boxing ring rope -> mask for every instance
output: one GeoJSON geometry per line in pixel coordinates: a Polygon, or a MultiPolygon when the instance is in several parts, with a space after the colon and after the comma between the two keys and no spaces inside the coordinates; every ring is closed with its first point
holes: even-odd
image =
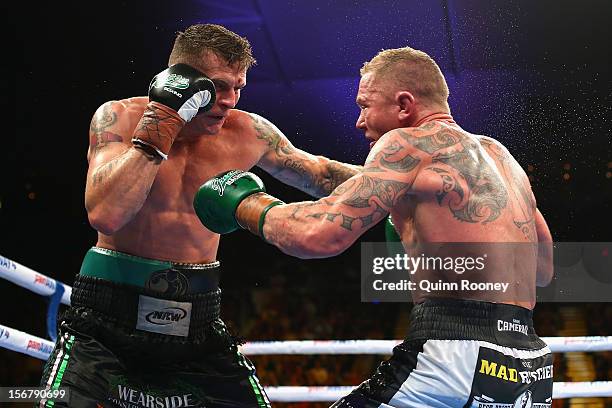
{"type": "MultiPolygon", "coordinates": [[[[314,402],[331,402],[337,400],[351,392],[355,388],[350,386],[321,386],[317,387],[297,386],[283,386],[273,387],[267,386],[265,389],[271,401],[278,402],[299,402],[303,401],[314,402]]],[[[558,399],[582,397],[612,397],[612,381],[600,381],[596,382],[555,382],[553,386],[553,399],[558,399]]]]}
{"type": "MultiPolygon", "coordinates": [[[[393,347],[402,340],[325,340],[323,341],[270,341],[248,342],[240,348],[245,355],[269,355],[356,354],[390,354],[393,347]]],[[[37,272],[7,258],[0,256],[0,277],[43,296],[51,297],[47,321],[49,332],[54,326],[55,320],[50,320],[49,314],[56,313],[59,303],[70,305],[71,287],[37,272]]],[[[271,401],[278,402],[326,402],[335,401],[351,391],[354,386],[269,386],[265,388],[271,401]]],[[[48,358],[54,346],[53,342],[0,324],[0,347],[44,360],[48,358]]],[[[558,353],[579,351],[586,352],[612,351],[612,336],[592,336],[588,337],[542,337],[552,351],[558,353]]],[[[598,381],[594,382],[554,382],[553,398],[594,397],[612,397],[612,381],[598,381]]]]}
{"type": "Polygon", "coordinates": [[[53,296],[58,290],[58,288],[62,288],[61,304],[70,305],[71,287],[39,273],[14,261],[0,255],[0,277],[29,290],[42,296],[53,296]]]}
{"type": "MultiPolygon", "coordinates": [[[[242,353],[250,355],[259,355],[298,354],[302,355],[323,354],[390,354],[393,347],[402,342],[402,340],[308,340],[304,341],[263,341],[246,343],[242,348],[242,353]]],[[[558,353],[571,352],[587,352],[612,351],[612,336],[590,336],[588,337],[541,337],[549,346],[552,352],[558,353]]]]}

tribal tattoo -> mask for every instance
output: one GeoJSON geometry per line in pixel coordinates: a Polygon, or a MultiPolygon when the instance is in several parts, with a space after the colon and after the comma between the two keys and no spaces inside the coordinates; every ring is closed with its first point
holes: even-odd
{"type": "MultiPolygon", "coordinates": [[[[418,137],[401,129],[396,130],[400,136],[407,142],[418,149],[431,155],[436,153],[443,149],[445,149],[456,145],[461,142],[461,138],[450,130],[443,128],[435,133],[418,137]]],[[[427,131],[433,129],[436,125],[433,123],[423,127],[423,131],[427,131]]]]}
{"type": "Polygon", "coordinates": [[[399,172],[407,172],[412,170],[418,166],[421,160],[412,156],[408,153],[404,153],[405,148],[397,142],[391,142],[382,150],[366,161],[366,167],[364,171],[372,173],[377,172],[384,172],[386,169],[399,172]],[[374,165],[376,163],[380,163],[381,167],[374,165]]]}
{"type": "Polygon", "coordinates": [[[365,228],[382,219],[410,188],[410,184],[393,180],[374,178],[364,173],[358,178],[352,179],[339,186],[330,197],[341,197],[341,201],[323,202],[331,207],[335,202],[349,208],[352,216],[341,210],[339,212],[321,211],[307,215],[307,217],[326,220],[332,222],[341,217],[341,227],[353,232],[353,222],[360,221],[358,228],[365,228]]]}
{"type": "Polygon", "coordinates": [[[522,232],[527,239],[533,242],[537,239],[535,228],[535,201],[526,180],[522,173],[518,168],[518,164],[514,161],[508,152],[490,140],[482,138],[480,142],[483,146],[495,156],[501,164],[501,169],[507,179],[512,181],[510,186],[510,190],[514,198],[513,202],[519,207],[520,214],[513,212],[514,217],[513,222],[516,227],[522,232]]]}
{"type": "Polygon", "coordinates": [[[393,207],[401,193],[407,190],[410,186],[410,184],[392,180],[374,179],[364,174],[359,180],[358,184],[348,198],[344,198],[341,203],[354,208],[366,208],[371,207],[372,202],[380,202],[385,208],[389,209],[393,207]]]}
{"type": "Polygon", "coordinates": [[[480,222],[485,223],[493,221],[498,218],[502,210],[507,206],[508,194],[501,179],[486,162],[476,145],[472,141],[465,140],[461,142],[462,150],[442,154],[438,154],[433,157],[433,164],[442,163],[458,171],[461,178],[468,185],[466,190],[461,189],[460,185],[450,172],[447,172],[443,178],[443,189],[437,195],[439,205],[448,193],[455,192],[460,201],[449,200],[448,204],[454,216],[459,220],[472,223],[480,222]],[[454,179],[454,185],[448,183],[448,178],[454,179]]]}
{"type": "Polygon", "coordinates": [[[391,141],[370,156],[366,163],[360,176],[352,178],[339,186],[331,193],[330,198],[331,202],[324,202],[329,207],[333,206],[334,210],[326,211],[316,211],[305,216],[317,219],[324,219],[330,222],[340,219],[340,227],[350,231],[367,228],[381,219],[410,191],[412,184],[404,175],[415,170],[421,162],[420,158],[413,157],[403,145],[396,141],[391,141]],[[398,177],[406,181],[402,181],[382,177],[398,177]]]}
{"type": "MultiPolygon", "coordinates": [[[[465,137],[446,128],[442,128],[429,135],[417,136],[402,130],[397,130],[402,138],[416,148],[432,156],[432,165],[425,169],[435,172],[441,177],[442,187],[436,194],[437,203],[442,207],[444,199],[448,197],[448,206],[455,218],[461,221],[472,223],[488,223],[498,218],[508,202],[508,194],[503,182],[495,171],[485,159],[476,143],[465,137]]],[[[434,130],[433,124],[424,130],[434,130]]]]}

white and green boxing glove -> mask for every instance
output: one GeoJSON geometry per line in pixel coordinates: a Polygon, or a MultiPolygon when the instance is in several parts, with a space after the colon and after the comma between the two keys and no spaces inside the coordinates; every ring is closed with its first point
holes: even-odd
{"type": "Polygon", "coordinates": [[[274,206],[285,203],[265,193],[265,188],[261,179],[255,174],[238,170],[231,170],[222,173],[204,183],[196,193],[193,203],[196,214],[204,226],[215,233],[226,234],[241,228],[247,229],[253,233],[262,237],[263,223],[268,210],[274,206]],[[239,212],[237,210],[243,200],[253,195],[257,195],[249,206],[242,206],[239,212]]]}

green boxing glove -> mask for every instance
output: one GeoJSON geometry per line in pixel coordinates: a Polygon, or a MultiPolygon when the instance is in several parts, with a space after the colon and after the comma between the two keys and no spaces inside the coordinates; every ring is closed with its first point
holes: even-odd
{"type": "Polygon", "coordinates": [[[393,223],[391,215],[389,215],[385,223],[385,231],[386,245],[388,256],[393,257],[398,254],[404,254],[404,248],[402,244],[401,238],[398,233],[393,223]]]}
{"type": "Polygon", "coordinates": [[[401,239],[396,229],[395,228],[394,224],[390,215],[389,215],[385,223],[385,233],[386,241],[389,242],[401,242],[401,239]]]}
{"type": "Polygon", "coordinates": [[[196,214],[204,226],[215,233],[224,234],[232,232],[241,227],[235,218],[235,213],[238,206],[243,199],[255,193],[261,192],[265,192],[265,187],[261,179],[256,175],[252,173],[239,170],[230,170],[222,173],[204,183],[199,189],[195,195],[193,203],[196,214]]]}
{"type": "Polygon", "coordinates": [[[240,228],[245,228],[257,235],[262,236],[263,223],[266,213],[270,208],[283,202],[265,193],[265,188],[261,179],[255,174],[238,170],[231,170],[222,173],[204,183],[196,193],[193,204],[196,214],[204,226],[215,233],[224,234],[232,232],[240,228]],[[243,206],[238,210],[241,202],[251,195],[253,199],[248,206],[243,206]]]}

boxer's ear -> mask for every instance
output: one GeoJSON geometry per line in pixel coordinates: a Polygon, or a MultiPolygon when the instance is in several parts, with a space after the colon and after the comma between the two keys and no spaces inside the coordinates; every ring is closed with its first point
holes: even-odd
{"type": "Polygon", "coordinates": [[[411,92],[407,91],[399,91],[396,95],[396,102],[399,108],[398,116],[400,121],[404,121],[408,119],[412,114],[414,110],[415,100],[414,96],[411,92]]]}

